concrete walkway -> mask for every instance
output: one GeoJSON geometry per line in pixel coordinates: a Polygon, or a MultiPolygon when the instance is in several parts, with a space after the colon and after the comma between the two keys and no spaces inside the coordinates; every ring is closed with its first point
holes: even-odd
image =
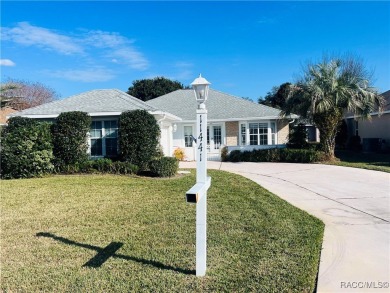
{"type": "MultiPolygon", "coordinates": [[[[232,163],[208,162],[208,168],[227,171],[247,177],[290,203],[322,220],[326,224],[318,280],[317,292],[390,292],[389,284],[390,280],[390,174],[388,173],[353,168],[314,164],[262,163],[232,163]]],[[[180,162],[180,168],[195,168],[195,162],[180,162]]]]}

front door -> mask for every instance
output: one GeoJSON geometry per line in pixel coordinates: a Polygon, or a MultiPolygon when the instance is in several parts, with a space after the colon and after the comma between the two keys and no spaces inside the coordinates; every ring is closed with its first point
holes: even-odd
{"type": "Polygon", "coordinates": [[[220,149],[222,144],[222,126],[220,125],[211,125],[207,127],[207,148],[209,153],[212,154],[219,154],[220,149]]]}

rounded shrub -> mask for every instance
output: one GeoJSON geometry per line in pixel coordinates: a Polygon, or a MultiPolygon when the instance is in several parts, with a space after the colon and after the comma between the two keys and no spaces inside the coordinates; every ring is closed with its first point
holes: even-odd
{"type": "Polygon", "coordinates": [[[149,162],[157,156],[159,145],[160,129],[154,116],[143,110],[135,110],[133,111],[126,111],[121,114],[119,120],[119,146],[121,158],[125,161],[135,165],[139,166],[141,170],[146,170],[149,162]]]}
{"type": "Polygon", "coordinates": [[[149,166],[150,170],[155,176],[160,177],[170,177],[174,176],[177,172],[179,166],[179,162],[176,158],[172,157],[161,157],[161,158],[153,160],[149,163],[149,166]]]}
{"type": "Polygon", "coordinates": [[[8,179],[15,178],[27,178],[39,176],[53,171],[54,167],[52,163],[53,157],[53,148],[50,128],[50,124],[45,122],[39,122],[31,118],[17,117],[9,118],[9,125],[3,131],[3,135],[1,147],[1,176],[8,179]]]}
{"type": "Polygon", "coordinates": [[[68,112],[62,113],[57,117],[56,122],[52,127],[53,139],[53,151],[55,158],[56,167],[60,169],[65,168],[65,166],[79,164],[89,159],[88,158],[87,150],[88,152],[87,136],[91,123],[91,118],[86,112],[74,111],[72,112],[68,112]]]}

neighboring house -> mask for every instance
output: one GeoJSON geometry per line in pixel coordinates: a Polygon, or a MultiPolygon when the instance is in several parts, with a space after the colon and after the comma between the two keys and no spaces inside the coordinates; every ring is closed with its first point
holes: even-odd
{"type": "MultiPolygon", "coordinates": [[[[92,158],[116,156],[118,149],[118,119],[120,114],[125,111],[138,109],[145,110],[154,115],[161,129],[161,136],[160,143],[166,156],[172,156],[175,148],[181,148],[185,150],[187,160],[194,160],[196,148],[193,138],[196,134],[196,112],[197,104],[193,90],[178,90],[171,93],[146,102],[146,103],[119,90],[114,89],[94,90],[42,105],[9,115],[34,118],[42,120],[54,120],[61,112],[76,111],[86,112],[93,118],[89,137],[90,153],[92,158]]],[[[229,150],[238,149],[245,149],[284,147],[288,138],[289,124],[293,119],[280,119],[280,110],[254,103],[243,99],[210,89],[206,105],[208,112],[208,136],[207,140],[210,159],[219,159],[222,146],[227,145],[229,150]]]]}
{"type": "MultiPolygon", "coordinates": [[[[293,119],[280,119],[280,110],[245,100],[241,98],[210,89],[207,101],[205,102],[208,113],[207,146],[208,144],[209,159],[218,159],[220,156],[220,151],[223,146],[227,146],[229,151],[237,149],[244,150],[260,149],[280,147],[284,147],[288,140],[289,128],[289,123],[293,119]]],[[[197,103],[192,89],[184,89],[175,91],[152,100],[147,101],[147,104],[180,117],[182,120],[174,123],[173,142],[174,148],[184,148],[187,160],[194,160],[196,149],[195,144],[192,138],[196,136],[196,113],[197,103]]],[[[295,115],[291,118],[298,118],[295,115]]]]}
{"type": "Polygon", "coordinates": [[[2,125],[6,125],[7,123],[7,116],[12,115],[10,114],[14,113],[18,111],[7,106],[0,109],[0,126],[2,125]]]}
{"type": "Polygon", "coordinates": [[[371,113],[371,120],[363,119],[350,114],[345,114],[345,120],[347,125],[348,131],[348,137],[350,138],[353,136],[360,136],[364,152],[365,151],[390,150],[390,90],[381,94],[385,99],[385,106],[381,115],[377,112],[371,113]]]}
{"type": "Polygon", "coordinates": [[[54,120],[61,112],[78,111],[86,112],[91,116],[92,120],[91,130],[89,136],[89,152],[91,156],[95,158],[102,157],[116,157],[118,149],[118,119],[120,114],[125,111],[132,110],[145,110],[154,115],[160,126],[162,135],[161,138],[163,150],[166,155],[171,155],[173,151],[171,143],[172,123],[180,120],[180,118],[160,110],[124,92],[114,89],[103,89],[99,90],[94,90],[75,95],[65,99],[59,100],[45,104],[9,115],[11,116],[20,116],[49,121],[54,120]]]}

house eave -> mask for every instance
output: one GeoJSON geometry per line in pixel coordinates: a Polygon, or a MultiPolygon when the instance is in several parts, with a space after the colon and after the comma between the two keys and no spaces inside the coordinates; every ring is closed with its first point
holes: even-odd
{"type": "MultiPolygon", "coordinates": [[[[272,120],[291,119],[295,119],[299,117],[295,115],[292,115],[292,117],[287,117],[273,116],[253,117],[239,118],[235,118],[215,119],[208,119],[208,122],[225,122],[244,121],[251,121],[268,120],[272,120]]],[[[197,121],[195,120],[184,120],[184,119],[179,122],[188,123],[194,123],[197,121]]]]}
{"type": "MultiPolygon", "coordinates": [[[[22,117],[40,119],[49,119],[56,118],[60,115],[58,114],[19,114],[15,113],[16,115],[11,114],[7,116],[7,119],[13,117],[22,117]]],[[[91,117],[95,117],[114,116],[118,116],[122,114],[122,112],[117,111],[115,112],[92,112],[87,114],[91,117]]],[[[149,111],[150,114],[155,115],[165,115],[169,120],[176,121],[181,121],[182,119],[181,118],[169,113],[161,111],[149,111]]]]}
{"type": "Polygon", "coordinates": [[[150,114],[154,115],[158,115],[165,116],[165,118],[170,120],[173,121],[182,121],[182,118],[179,117],[170,113],[162,111],[151,111],[150,114]]]}
{"type": "MultiPolygon", "coordinates": [[[[370,116],[377,116],[385,114],[390,114],[390,110],[385,110],[387,111],[379,112],[381,113],[377,112],[370,113],[370,116]]],[[[343,119],[357,119],[363,117],[360,115],[349,115],[351,116],[347,116],[343,119]]]]}

